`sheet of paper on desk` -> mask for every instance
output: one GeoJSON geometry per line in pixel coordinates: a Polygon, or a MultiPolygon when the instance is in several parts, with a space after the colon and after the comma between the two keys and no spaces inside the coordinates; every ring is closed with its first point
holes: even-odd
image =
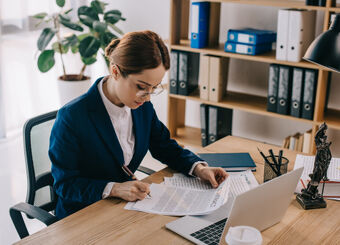
{"type": "MultiPolygon", "coordinates": [[[[297,193],[301,193],[301,189],[306,187],[310,179],[309,175],[313,172],[315,156],[306,156],[298,154],[296,157],[294,168],[295,169],[299,168],[303,166],[304,168],[303,172],[301,176],[301,179],[298,184],[295,192],[297,193]]],[[[340,197],[340,188],[337,187],[340,186],[340,158],[335,158],[333,157],[328,168],[327,175],[328,179],[335,183],[331,183],[332,186],[334,191],[334,187],[339,189],[337,192],[332,191],[332,195],[336,195],[340,197]]],[[[332,197],[327,197],[325,194],[325,197],[329,199],[340,200],[340,198],[332,197]]],[[[328,192],[327,187],[330,183],[326,183],[325,189],[325,193],[327,193],[328,192]]],[[[320,183],[318,188],[320,193],[322,188],[322,183],[320,183]]]]}
{"type": "MultiPolygon", "coordinates": [[[[239,194],[258,186],[256,179],[251,170],[239,172],[229,172],[230,186],[230,191],[232,196],[234,197],[239,194]]],[[[191,178],[184,175],[176,173],[173,177],[164,177],[164,184],[168,186],[172,186],[188,188],[200,190],[205,190],[213,188],[210,184],[202,182],[199,178],[191,178]]]]}
{"type": "Polygon", "coordinates": [[[229,191],[232,197],[246,191],[258,185],[258,184],[252,172],[249,170],[243,172],[231,173],[227,180],[216,189],[213,189],[210,184],[206,184],[197,178],[193,178],[180,174],[176,174],[170,178],[166,178],[162,184],[151,184],[151,192],[152,198],[137,202],[129,202],[125,207],[125,209],[142,211],[150,213],[179,216],[184,215],[200,215],[207,214],[215,210],[227,201],[229,191]]]}
{"type": "Polygon", "coordinates": [[[200,215],[207,214],[217,209],[227,201],[229,190],[228,185],[229,181],[225,180],[217,189],[201,190],[195,190],[188,188],[169,186],[162,184],[151,184],[150,188],[152,197],[144,200],[135,202],[132,204],[128,203],[125,209],[136,210],[151,213],[166,215],[180,216],[187,215],[200,215]]]}

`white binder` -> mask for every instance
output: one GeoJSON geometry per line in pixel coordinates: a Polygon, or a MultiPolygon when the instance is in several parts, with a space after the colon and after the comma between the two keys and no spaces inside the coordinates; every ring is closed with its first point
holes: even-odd
{"type": "Polygon", "coordinates": [[[200,98],[204,100],[209,100],[209,63],[210,59],[209,56],[201,54],[200,57],[200,61],[199,78],[199,82],[200,98]]]}
{"type": "Polygon", "coordinates": [[[310,10],[299,10],[295,9],[293,10],[289,10],[288,44],[287,55],[287,61],[297,62],[301,61],[302,58],[308,47],[314,39],[315,35],[315,27],[316,11],[310,10]]]}
{"type": "Polygon", "coordinates": [[[276,51],[276,59],[279,60],[287,60],[287,53],[288,37],[289,17],[289,9],[280,9],[278,12],[277,32],[276,51]]]}
{"type": "Polygon", "coordinates": [[[223,57],[218,57],[210,56],[209,69],[209,100],[214,102],[218,102],[221,101],[225,93],[226,89],[227,82],[228,76],[228,72],[229,58],[223,57]]]}

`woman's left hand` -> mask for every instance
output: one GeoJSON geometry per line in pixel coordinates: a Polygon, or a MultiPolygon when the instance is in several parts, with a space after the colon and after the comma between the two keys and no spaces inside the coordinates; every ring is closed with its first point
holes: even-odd
{"type": "Polygon", "coordinates": [[[201,164],[198,164],[195,168],[193,172],[193,174],[201,179],[210,183],[213,187],[213,188],[217,188],[228,176],[227,172],[223,169],[219,167],[211,167],[205,166],[201,164]]]}

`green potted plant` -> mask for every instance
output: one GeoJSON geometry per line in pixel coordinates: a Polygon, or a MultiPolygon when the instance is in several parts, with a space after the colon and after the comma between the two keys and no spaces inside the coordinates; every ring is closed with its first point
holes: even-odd
{"type": "Polygon", "coordinates": [[[105,8],[108,4],[98,0],[93,0],[89,6],[80,6],[77,10],[77,20],[72,20],[70,14],[74,9],[64,10],[65,0],[56,0],[56,4],[60,7],[60,12],[51,14],[43,13],[39,13],[33,16],[38,21],[37,25],[44,22],[50,23],[52,27],[47,27],[43,29],[38,39],[37,44],[39,55],[37,63],[38,67],[41,72],[47,72],[54,66],[55,62],[56,56],[60,58],[63,71],[63,75],[58,78],[58,86],[61,104],[65,103],[87,91],[91,83],[89,77],[83,75],[87,66],[97,62],[97,56],[99,49],[101,54],[108,63],[104,55],[104,50],[110,41],[123,33],[115,24],[120,21],[125,21],[126,19],[122,17],[122,13],[118,10],[110,10],[106,11],[105,8]],[[75,54],[79,53],[83,66],[78,74],[67,74],[64,62],[64,55],[69,52],[75,54]],[[62,28],[66,28],[72,30],[72,34],[62,35],[62,28]]]}

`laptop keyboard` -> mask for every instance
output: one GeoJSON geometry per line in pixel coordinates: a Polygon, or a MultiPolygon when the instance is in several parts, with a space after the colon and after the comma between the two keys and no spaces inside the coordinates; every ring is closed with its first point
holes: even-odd
{"type": "Polygon", "coordinates": [[[219,241],[225,225],[227,218],[225,218],[215,223],[195,232],[189,235],[199,240],[208,245],[218,245],[219,241]]]}

